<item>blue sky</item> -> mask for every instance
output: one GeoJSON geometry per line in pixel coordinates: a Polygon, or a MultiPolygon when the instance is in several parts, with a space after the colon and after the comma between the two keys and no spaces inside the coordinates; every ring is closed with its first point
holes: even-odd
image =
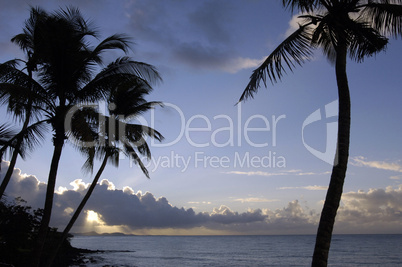
{"type": "MultiPolygon", "coordinates": [[[[336,125],[336,116],[325,116],[325,106],[331,112],[337,112],[329,104],[338,99],[333,67],[318,50],[311,60],[283,78],[282,82],[261,89],[254,98],[239,105],[235,105],[247,83],[252,70],[270,53],[297,24],[292,14],[281,7],[280,1],[237,0],[233,1],[60,1],[4,1],[0,1],[0,62],[24,56],[9,40],[21,31],[24,21],[29,15],[29,5],[42,7],[49,11],[71,4],[80,8],[83,14],[98,27],[104,38],[115,33],[125,33],[133,37],[135,44],[130,54],[135,60],[147,62],[157,67],[164,79],[147,99],[166,102],[165,108],[157,108],[153,114],[147,114],[139,120],[153,126],[165,136],[165,142],[151,145],[153,158],[148,167],[151,177],[150,181],[127,159],[122,159],[118,169],[108,165],[101,179],[106,179],[87,209],[97,212],[99,219],[87,220],[84,214],[75,230],[120,231],[142,233],[184,234],[193,233],[314,233],[329,179],[333,155],[317,156],[312,154],[311,149],[323,153],[334,145],[330,127],[336,125]],[[149,216],[167,223],[145,225],[137,223],[138,217],[149,216]],[[114,221],[111,210],[122,210],[119,222],[114,221]],[[307,118],[317,119],[318,109],[323,119],[308,124],[307,118]],[[129,199],[114,207],[123,195],[129,199]],[[108,210],[102,201],[108,202],[115,209],[108,210]],[[175,216],[184,220],[170,221],[175,216]]],[[[401,40],[391,40],[386,52],[365,60],[363,64],[348,61],[348,72],[352,103],[352,120],[350,158],[337,232],[401,232],[402,173],[402,128],[401,85],[400,65],[402,46],[401,40]]],[[[53,224],[61,227],[76,203],[67,198],[68,194],[77,195],[76,202],[93,177],[80,171],[85,160],[67,143],[60,164],[57,185],[59,195],[53,217],[53,224]]],[[[52,151],[49,134],[48,140],[25,161],[18,160],[14,183],[10,185],[9,194],[22,197],[40,206],[43,187],[38,181],[46,182],[52,151]]],[[[122,54],[114,52],[105,57],[107,63],[122,54]]],[[[3,121],[11,119],[3,114],[3,121]]]]}

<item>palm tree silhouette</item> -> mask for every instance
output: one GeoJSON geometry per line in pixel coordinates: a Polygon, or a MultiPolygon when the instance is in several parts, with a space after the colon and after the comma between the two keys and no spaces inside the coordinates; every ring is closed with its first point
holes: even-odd
{"type": "Polygon", "coordinates": [[[317,233],[312,266],[327,266],[328,256],[334,223],[341,198],[349,154],[350,126],[351,119],[349,87],[346,70],[347,56],[360,63],[365,58],[384,50],[388,42],[387,36],[397,37],[402,34],[402,7],[400,0],[393,1],[387,0],[283,0],[282,5],[292,11],[297,10],[305,14],[299,16],[303,21],[297,30],[283,41],[265,60],[262,65],[253,71],[249,82],[239,100],[241,101],[254,96],[260,86],[261,80],[267,87],[267,78],[274,83],[281,79],[286,72],[286,68],[292,70],[298,65],[302,65],[311,56],[314,48],[321,48],[329,60],[335,64],[335,70],[339,100],[339,115],[337,149],[329,186],[321,215],[317,233]]]}
{"type": "MultiPolygon", "coordinates": [[[[136,85],[139,77],[150,83],[160,81],[160,76],[153,66],[145,63],[134,61],[126,57],[120,58],[95,75],[96,67],[103,64],[102,54],[106,51],[118,49],[128,54],[130,43],[128,36],[115,34],[103,40],[95,47],[90,47],[87,40],[88,37],[98,37],[97,33],[88,22],[84,20],[78,9],[70,7],[46,15],[44,19],[35,24],[30,28],[26,27],[23,33],[18,35],[18,43],[23,50],[27,47],[33,50],[33,54],[38,65],[38,73],[39,83],[45,88],[47,102],[43,110],[46,121],[50,123],[53,131],[53,141],[54,149],[49,172],[45,202],[44,211],[34,252],[33,266],[38,266],[48,230],[52,209],[54,192],[59,162],[61,157],[63,147],[66,139],[65,118],[71,108],[80,103],[98,102],[106,99],[117,86],[123,82],[136,85]],[[40,38],[33,39],[31,35],[37,32],[41,32],[40,38]]],[[[77,126],[72,127],[81,134],[91,135],[90,127],[85,127],[81,129],[77,126]]],[[[85,147],[81,149],[93,154],[90,147],[85,147]]],[[[83,122],[85,118],[75,120],[83,122]]],[[[31,13],[36,11],[32,8],[31,13]]],[[[81,138],[90,138],[81,136],[81,138]]]]}
{"type": "Polygon", "coordinates": [[[14,115],[15,119],[23,121],[23,125],[21,131],[5,142],[0,150],[0,159],[8,148],[13,148],[9,166],[0,187],[0,198],[2,197],[11,178],[17,159],[18,155],[25,159],[26,150],[33,150],[38,143],[44,139],[45,125],[37,122],[29,125],[32,119],[40,117],[41,109],[39,108],[46,100],[42,97],[45,93],[43,88],[33,80],[32,75],[33,68],[29,67],[33,65],[29,61],[24,63],[26,63],[27,74],[17,68],[18,60],[13,60],[0,65],[0,101],[8,104],[7,110],[14,115]]]}
{"type": "MultiPolygon", "coordinates": [[[[24,154],[23,150],[27,147],[34,149],[33,145],[38,143],[35,135],[29,134],[36,131],[36,136],[43,140],[43,124],[38,124],[34,131],[32,127],[28,126],[33,117],[39,117],[40,110],[39,107],[47,100],[44,96],[45,90],[33,80],[33,72],[37,70],[38,61],[34,53],[36,47],[40,41],[42,33],[35,29],[42,29],[35,26],[43,22],[47,16],[46,12],[39,8],[32,8],[29,19],[25,21],[25,25],[24,34],[17,35],[10,40],[17,44],[19,44],[22,50],[26,53],[27,61],[19,60],[11,60],[5,63],[0,66],[0,90],[1,94],[0,99],[4,102],[8,102],[8,110],[17,118],[23,121],[22,129],[18,135],[9,142],[15,142],[14,146],[18,149],[15,149],[11,156],[9,167],[7,171],[0,187],[0,198],[2,197],[11,177],[19,154],[24,158],[24,154]],[[22,71],[18,70],[17,66],[20,62],[24,63],[27,74],[22,71]],[[24,141],[27,137],[31,138],[24,141]]],[[[5,149],[8,146],[4,146],[1,155],[5,149]]]]}
{"type": "MultiPolygon", "coordinates": [[[[118,167],[120,153],[135,161],[140,167],[144,174],[149,178],[149,174],[138,154],[144,155],[150,160],[151,152],[144,137],[150,137],[162,142],[163,137],[158,131],[145,125],[133,124],[126,122],[127,118],[132,119],[143,113],[148,111],[158,105],[162,106],[162,102],[147,102],[144,97],[150,93],[152,89],[148,82],[138,77],[138,84],[135,86],[131,83],[122,82],[115,91],[113,91],[108,100],[109,106],[109,116],[92,116],[89,120],[94,120],[98,119],[97,124],[104,128],[103,136],[96,135],[96,146],[95,157],[103,161],[102,162],[88,190],[64,230],[56,248],[50,256],[46,266],[51,266],[52,263],[68,234],[85,206],[96,186],[108,162],[117,167],[118,167]]],[[[92,171],[94,155],[90,154],[84,166],[85,169],[92,171]]]]}

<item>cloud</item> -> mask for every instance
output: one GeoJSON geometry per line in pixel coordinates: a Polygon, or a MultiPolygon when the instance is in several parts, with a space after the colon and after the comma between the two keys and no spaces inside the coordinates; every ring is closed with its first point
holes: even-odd
{"type": "MultiPolygon", "coordinates": [[[[161,234],[166,233],[172,234],[183,233],[190,234],[198,231],[213,234],[314,234],[319,220],[319,212],[302,205],[298,200],[293,200],[281,209],[272,210],[268,208],[250,209],[244,212],[233,211],[227,206],[223,205],[213,208],[211,212],[195,212],[192,208],[187,209],[174,206],[164,197],[157,197],[149,192],[143,193],[128,187],[117,189],[111,181],[104,179],[98,184],[72,232],[101,231],[113,232],[117,231],[146,234],[157,233],[161,234]],[[85,218],[90,215],[99,219],[90,221],[85,218]]],[[[401,233],[402,225],[402,185],[396,188],[390,187],[383,189],[370,189],[367,193],[363,191],[344,193],[337,217],[335,228],[335,233],[401,233]]],[[[70,189],[64,188],[55,194],[51,225],[63,229],[86,192],[88,184],[79,179],[72,182],[70,189]]],[[[27,201],[29,205],[35,208],[43,207],[46,184],[39,181],[35,176],[22,173],[20,169],[15,169],[6,193],[9,199],[20,196],[27,201]]],[[[261,204],[276,201],[271,199],[249,197],[236,199],[236,201],[261,204]]],[[[3,177],[8,166],[8,162],[2,162],[0,177],[3,177]]],[[[302,188],[309,190],[323,190],[323,186],[307,186],[302,188]]]]}
{"type": "Polygon", "coordinates": [[[342,223],[339,228],[340,228],[346,233],[352,233],[354,228],[357,228],[358,233],[378,231],[386,233],[400,232],[402,228],[402,209],[401,205],[402,201],[402,185],[400,185],[396,188],[388,187],[385,189],[370,189],[367,193],[363,191],[345,193],[342,197],[342,204],[339,210],[339,219],[342,223]]]}
{"type": "MultiPolygon", "coordinates": [[[[6,196],[15,197],[21,197],[28,202],[30,206],[37,207],[42,207],[44,203],[44,198],[46,190],[46,184],[40,181],[33,175],[29,175],[24,173],[19,169],[15,168],[9,183],[6,189],[5,194],[6,196]]],[[[7,171],[9,164],[6,160],[1,162],[0,180],[2,180],[4,176],[7,171]]]]}
{"type": "Polygon", "coordinates": [[[248,58],[239,57],[235,58],[229,59],[222,65],[222,69],[230,73],[235,73],[243,69],[246,69],[255,68],[262,64],[266,57],[262,59],[254,59],[248,58]]]}
{"type": "Polygon", "coordinates": [[[281,190],[298,189],[303,189],[315,191],[316,190],[327,190],[328,188],[328,186],[322,186],[315,185],[311,186],[295,187],[283,187],[277,188],[281,190]]]}
{"type": "Polygon", "coordinates": [[[243,175],[250,176],[275,176],[288,175],[288,173],[286,172],[274,173],[258,171],[250,171],[246,172],[242,171],[231,171],[229,172],[224,172],[222,173],[229,174],[243,175]]]}
{"type": "Polygon", "coordinates": [[[219,70],[231,73],[235,73],[243,69],[256,68],[262,63],[265,58],[259,59],[255,59],[240,57],[233,57],[236,53],[224,47],[224,49],[210,45],[207,45],[197,42],[191,43],[180,43],[172,49],[172,59],[178,60],[180,62],[190,66],[196,69],[215,70],[219,70]]]}
{"type": "Polygon", "coordinates": [[[354,157],[350,159],[352,160],[351,164],[355,166],[362,167],[369,167],[379,169],[392,171],[397,172],[402,172],[402,164],[395,162],[376,161],[368,161],[365,157],[361,156],[357,156],[359,157],[354,157]]]}
{"type": "MultiPolygon", "coordinates": [[[[43,6],[50,12],[72,4],[79,7],[85,18],[92,20],[95,26],[101,26],[101,33],[103,37],[118,33],[126,33],[134,38],[134,53],[139,54],[141,61],[145,61],[155,65],[157,61],[158,68],[176,68],[179,64],[199,70],[217,70],[230,73],[235,73],[243,69],[255,68],[262,60],[240,55],[238,44],[239,32],[236,25],[243,22],[239,19],[244,11],[236,1],[205,1],[197,2],[168,0],[160,1],[151,5],[145,0],[112,2],[103,0],[95,1],[64,0],[56,2],[47,0],[36,0],[29,4],[33,6],[43,6]]],[[[4,51],[14,54],[19,51],[18,47],[10,44],[9,40],[16,33],[20,32],[24,21],[29,15],[29,7],[24,0],[15,0],[6,5],[0,10],[0,14],[4,18],[0,27],[4,38],[0,38],[0,48],[4,51]],[[9,34],[6,38],[4,33],[9,34]]],[[[20,53],[16,55],[24,56],[20,53]]]]}
{"type": "MultiPolygon", "coordinates": [[[[263,221],[265,217],[260,210],[243,212],[241,213],[233,211],[226,207],[215,208],[211,213],[195,213],[193,209],[178,208],[170,204],[168,200],[164,197],[156,197],[150,192],[142,193],[141,191],[135,192],[131,187],[126,187],[122,190],[116,189],[113,183],[104,178],[96,187],[82,214],[76,224],[75,230],[80,230],[87,229],[87,224],[85,216],[89,210],[97,213],[104,225],[111,226],[123,226],[126,230],[131,231],[142,229],[179,228],[187,229],[188,228],[199,227],[206,224],[224,224],[249,223],[255,221],[263,221]]],[[[78,205],[80,201],[83,197],[89,185],[80,179],[71,182],[72,189],[65,189],[59,190],[55,195],[51,225],[62,229],[67,223],[73,211],[78,205]]],[[[46,188],[46,184],[39,182],[35,176],[23,174],[20,169],[15,169],[6,193],[9,199],[20,196],[27,201],[30,206],[38,208],[43,206],[46,188]]],[[[4,176],[9,163],[3,162],[0,176],[4,176]]]]}
{"type": "Polygon", "coordinates": [[[314,172],[303,172],[299,170],[287,170],[289,171],[277,172],[270,172],[254,171],[250,171],[246,172],[242,171],[234,171],[224,172],[222,173],[229,174],[243,175],[252,176],[268,176],[266,177],[273,176],[293,175],[299,176],[316,175],[323,175],[331,173],[329,172],[316,173],[314,172]]]}
{"type": "Polygon", "coordinates": [[[213,202],[207,201],[201,201],[203,202],[197,201],[191,201],[187,203],[192,204],[204,204],[211,205],[212,203],[213,202]]]}
{"type": "Polygon", "coordinates": [[[229,2],[205,1],[197,3],[171,1],[167,0],[151,6],[147,1],[134,1],[126,6],[125,11],[128,22],[128,32],[134,32],[136,37],[145,45],[149,44],[153,48],[152,57],[157,58],[159,62],[164,61],[168,67],[173,61],[198,70],[218,70],[230,73],[235,73],[243,69],[256,68],[264,59],[254,59],[240,56],[236,44],[236,32],[231,29],[231,23],[238,15],[241,10],[235,8],[236,3],[229,2]]]}
{"type": "Polygon", "coordinates": [[[299,28],[299,24],[300,24],[304,21],[298,17],[302,14],[295,14],[297,15],[293,15],[291,19],[288,24],[289,24],[289,28],[286,31],[284,35],[285,38],[289,36],[299,28]]]}
{"type": "Polygon", "coordinates": [[[248,198],[241,198],[233,200],[236,201],[243,203],[263,203],[276,202],[280,200],[276,199],[273,199],[259,198],[252,197],[248,198]]]}
{"type": "Polygon", "coordinates": [[[225,26],[233,21],[233,16],[231,12],[232,8],[229,3],[220,2],[214,1],[204,1],[198,8],[189,14],[188,22],[192,25],[192,29],[203,36],[208,42],[212,44],[217,43],[221,43],[226,44],[231,42],[232,38],[229,34],[230,32],[225,26]]]}

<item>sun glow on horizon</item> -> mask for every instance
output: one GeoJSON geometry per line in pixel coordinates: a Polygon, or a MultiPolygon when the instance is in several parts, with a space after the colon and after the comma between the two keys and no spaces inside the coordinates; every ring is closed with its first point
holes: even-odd
{"type": "Polygon", "coordinates": [[[87,213],[87,218],[85,219],[89,222],[94,223],[99,223],[101,222],[100,217],[98,213],[92,210],[89,210],[85,213],[87,213]]]}

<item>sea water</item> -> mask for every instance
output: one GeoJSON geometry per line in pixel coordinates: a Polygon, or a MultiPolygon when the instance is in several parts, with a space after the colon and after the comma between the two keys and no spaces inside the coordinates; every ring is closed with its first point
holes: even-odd
{"type": "MultiPolygon", "coordinates": [[[[287,235],[285,236],[77,236],[71,239],[73,247],[103,251],[84,255],[87,266],[184,266],[188,267],[197,266],[310,266],[315,240],[315,235],[287,235]]],[[[361,266],[375,266],[388,267],[402,266],[402,235],[334,235],[332,240],[329,258],[329,266],[340,266],[344,267],[361,266]]]]}

